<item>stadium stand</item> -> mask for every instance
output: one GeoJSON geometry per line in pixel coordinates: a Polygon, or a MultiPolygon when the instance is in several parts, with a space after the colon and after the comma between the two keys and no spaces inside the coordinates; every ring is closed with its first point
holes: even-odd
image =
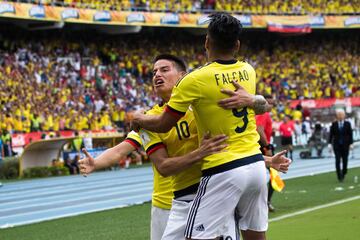
{"type": "MultiPolygon", "coordinates": [[[[151,80],[152,74],[151,67],[153,56],[161,52],[168,52],[182,57],[188,62],[190,71],[206,62],[202,44],[203,36],[195,36],[183,30],[144,30],[142,34],[114,36],[86,33],[75,34],[62,31],[49,33],[27,33],[21,30],[5,31],[5,26],[1,32],[0,49],[0,108],[4,110],[0,117],[1,128],[14,133],[28,132],[38,130],[48,131],[69,130],[108,130],[116,128],[123,128],[126,115],[135,110],[148,108],[156,102],[156,96],[152,93],[151,80]],[[162,40],[165,33],[168,38],[162,40]]],[[[292,115],[296,112],[287,101],[301,99],[339,98],[360,96],[359,49],[360,34],[356,33],[320,33],[292,38],[256,32],[247,32],[243,42],[240,59],[248,60],[256,69],[258,78],[258,93],[265,95],[271,95],[280,102],[273,111],[274,119],[282,119],[283,114],[292,115]]]]}
{"type": "Polygon", "coordinates": [[[102,10],[126,10],[170,12],[194,12],[223,11],[257,14],[321,14],[351,14],[360,12],[360,5],[359,1],[353,0],[334,0],[330,1],[324,0],[317,0],[313,1],[309,0],[297,0],[291,1],[269,0],[265,1],[255,0],[171,0],[167,1],[153,0],[136,0],[134,1],[128,0],[45,0],[19,0],[13,2],[21,2],[72,7],[97,9],[102,10]]]}

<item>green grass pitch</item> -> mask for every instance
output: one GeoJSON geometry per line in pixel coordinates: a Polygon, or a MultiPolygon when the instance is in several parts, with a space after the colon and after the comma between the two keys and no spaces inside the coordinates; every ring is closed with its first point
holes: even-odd
{"type": "MultiPolygon", "coordinates": [[[[69,240],[93,240],[104,239],[109,240],[113,239],[122,240],[149,240],[150,207],[150,203],[140,205],[88,214],[7,229],[0,230],[0,240],[46,240],[50,239],[69,240]]],[[[313,240],[347,240],[360,239],[360,200],[356,200],[345,203],[317,210],[270,223],[267,235],[268,240],[302,240],[306,239],[313,240]]],[[[286,180],[286,186],[282,193],[274,193],[273,204],[276,208],[276,212],[270,214],[269,219],[312,207],[321,205],[355,196],[360,196],[360,184],[353,181],[355,175],[360,177],[360,168],[350,169],[344,183],[337,183],[335,172],[286,180]]]]}

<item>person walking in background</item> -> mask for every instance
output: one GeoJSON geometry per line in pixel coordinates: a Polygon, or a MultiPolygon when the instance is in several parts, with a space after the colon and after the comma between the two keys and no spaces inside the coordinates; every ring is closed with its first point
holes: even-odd
{"type": "Polygon", "coordinates": [[[311,121],[310,117],[305,117],[305,119],[302,123],[302,134],[305,135],[305,141],[309,141],[308,140],[310,137],[312,133],[311,121]]]}
{"type": "Polygon", "coordinates": [[[293,159],[293,154],[292,156],[293,150],[293,141],[292,136],[294,132],[294,125],[292,121],[291,122],[289,116],[285,116],[284,119],[279,128],[280,133],[281,137],[281,144],[284,150],[285,148],[290,154],[290,159],[293,159]]]}
{"type": "Polygon", "coordinates": [[[4,157],[9,157],[13,156],[12,145],[12,138],[10,132],[9,133],[7,129],[4,129],[2,132],[1,136],[0,136],[2,141],[4,157]]]}
{"type": "Polygon", "coordinates": [[[341,109],[336,110],[336,115],[337,121],[333,122],[330,128],[329,143],[329,147],[331,147],[331,143],[335,154],[335,162],[337,177],[339,182],[343,182],[346,174],[347,174],[347,166],[348,162],[349,148],[352,148],[353,140],[351,123],[345,120],[345,112],[341,109]],[[341,166],[341,162],[342,164],[342,169],[341,166]]]}

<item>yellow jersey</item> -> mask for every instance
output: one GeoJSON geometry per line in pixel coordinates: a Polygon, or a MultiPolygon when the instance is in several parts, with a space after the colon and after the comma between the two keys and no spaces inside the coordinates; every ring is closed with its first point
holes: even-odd
{"type": "MultiPolygon", "coordinates": [[[[190,108],[181,119],[177,122],[176,126],[166,133],[156,133],[141,129],[140,133],[144,148],[149,156],[158,149],[162,147],[166,148],[169,157],[173,157],[182,156],[198,148],[199,143],[195,118],[192,110],[190,108]]],[[[199,184],[202,173],[201,172],[201,162],[199,162],[184,171],[172,176],[171,181],[175,198],[196,192],[199,184]]],[[[157,105],[146,113],[152,115],[160,115],[164,110],[166,105],[161,106],[157,105]]]]}
{"type": "Polygon", "coordinates": [[[302,119],[302,112],[298,110],[295,110],[292,114],[293,120],[296,121],[301,121],[302,119]]]}
{"type": "MultiPolygon", "coordinates": [[[[171,186],[171,177],[164,177],[160,175],[160,174],[152,164],[152,166],[154,175],[153,180],[152,205],[163,209],[171,209],[172,200],[173,198],[173,194],[171,186]]],[[[136,149],[142,146],[142,141],[138,133],[132,131],[128,133],[128,134],[125,141],[129,143],[135,147],[136,149]]]]}
{"type": "Polygon", "coordinates": [[[181,115],[185,114],[190,105],[192,106],[197,124],[199,139],[201,139],[208,130],[212,136],[220,134],[224,134],[228,136],[227,142],[228,146],[224,151],[205,157],[202,166],[202,170],[208,170],[231,162],[236,160],[249,159],[254,159],[262,160],[259,143],[259,136],[256,129],[255,113],[254,110],[246,107],[239,109],[226,110],[218,106],[218,101],[227,97],[229,97],[219,91],[224,88],[233,90],[235,89],[231,81],[237,81],[249,94],[255,94],[256,90],[256,76],[255,71],[252,66],[245,62],[234,60],[228,61],[215,61],[204,66],[188,74],[177,83],[173,90],[171,98],[166,109],[171,113],[181,115]]]}

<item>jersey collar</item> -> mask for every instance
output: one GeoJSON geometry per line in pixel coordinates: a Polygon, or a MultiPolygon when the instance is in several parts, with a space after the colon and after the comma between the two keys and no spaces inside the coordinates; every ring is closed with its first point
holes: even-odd
{"type": "Polygon", "coordinates": [[[218,59],[214,61],[214,62],[221,64],[233,64],[237,62],[237,59],[226,60],[222,60],[218,59]]]}

